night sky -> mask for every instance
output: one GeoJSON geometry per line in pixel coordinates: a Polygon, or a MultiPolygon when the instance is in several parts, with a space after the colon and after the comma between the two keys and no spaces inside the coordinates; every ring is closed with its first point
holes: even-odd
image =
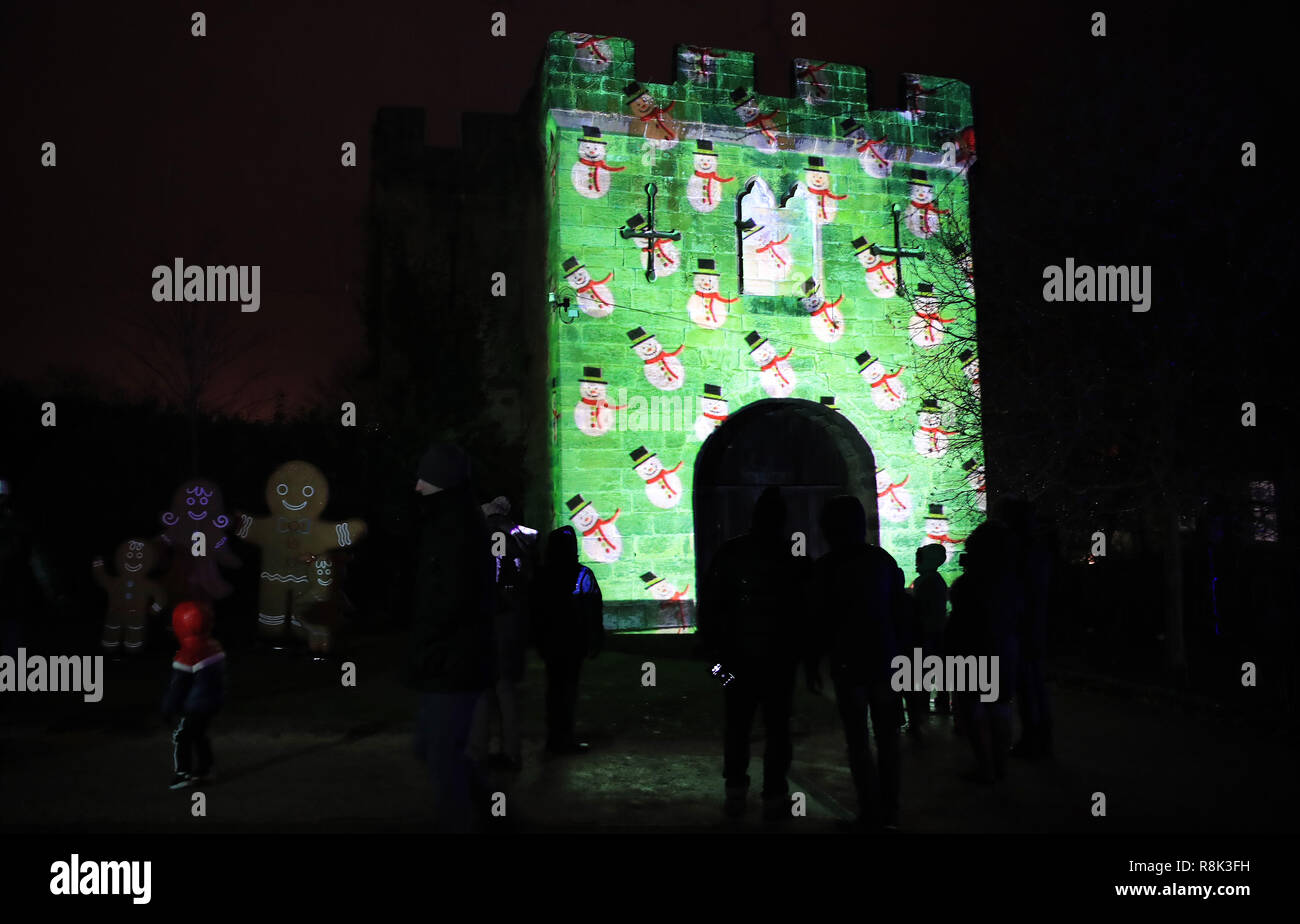
{"type": "MultiPolygon", "coordinates": [[[[261,264],[263,308],[240,322],[286,346],[257,359],[275,368],[252,387],[252,413],[267,413],[275,390],[284,389],[290,406],[310,406],[317,382],[362,357],[361,292],[370,128],[379,105],[414,105],[428,110],[428,143],[456,146],[462,111],[514,112],[526,94],[549,32],[563,28],[629,37],[637,43],[639,76],[651,82],[672,79],[672,48],[681,41],[756,51],[759,93],[789,95],[789,62],[797,55],[864,65],[874,73],[877,107],[897,105],[897,75],[904,70],[959,78],[974,85],[980,160],[1045,168],[1051,156],[1071,182],[1097,184],[1100,202],[1113,197],[1117,221],[1137,204],[1117,196],[1105,171],[1085,172],[1067,156],[1069,144],[1120,152],[1127,163],[1164,139],[1197,136],[1188,118],[1213,123],[1226,147],[1174,154],[1238,169],[1239,146],[1224,120],[1250,127],[1263,110],[1277,55],[1260,51],[1259,17],[1244,13],[1204,23],[1185,13],[1110,11],[1108,39],[1088,36],[1090,8],[975,4],[689,3],[615,4],[308,2],[179,5],[150,2],[130,4],[9,3],[0,15],[0,65],[7,90],[3,243],[7,369],[30,380],[52,366],[80,367],[128,391],[149,380],[133,373],[128,323],[153,311],[150,270],[179,256],[197,264],[261,264]],[[1178,131],[1126,123],[1123,101],[1157,92],[1141,80],[1167,75],[1158,92],[1182,100],[1179,81],[1190,81],[1178,131]],[[1138,85],[1087,86],[1078,72],[1098,73],[1097,54],[1136,66],[1138,85]],[[1095,124],[1062,125],[1053,112],[1067,95],[1075,106],[1092,93],[1095,124]],[[360,165],[347,170],[339,164],[341,142],[357,142],[360,165]],[[808,38],[788,35],[792,8],[808,14],[808,38]],[[190,37],[190,14],[197,5],[207,14],[207,37],[190,37]],[[58,167],[40,167],[40,146],[47,139],[58,143],[58,167]],[[508,37],[490,36],[490,12],[508,13],[508,37]]],[[[1097,262],[1138,262],[1118,246],[1097,262]]],[[[1043,262],[1028,261],[1026,271],[1037,279],[1043,262]]]]}

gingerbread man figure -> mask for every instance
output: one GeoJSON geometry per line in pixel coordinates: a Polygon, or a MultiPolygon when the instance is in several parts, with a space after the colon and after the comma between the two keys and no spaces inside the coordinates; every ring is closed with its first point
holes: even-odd
{"type": "Polygon", "coordinates": [[[329,499],[329,484],[323,473],[311,463],[297,460],[283,463],[267,480],[265,497],[271,515],[259,519],[241,512],[237,536],[262,548],[259,598],[258,631],[265,639],[283,639],[287,623],[299,637],[307,637],[307,631],[302,624],[302,616],[315,602],[312,590],[316,580],[315,556],[336,549],[349,547],[364,535],[366,524],[360,519],[331,522],[320,519],[329,499]]]}
{"type": "Polygon", "coordinates": [[[342,577],[339,560],[343,553],[327,553],[310,556],[309,586],[302,593],[303,607],[299,617],[311,656],[320,659],[331,652],[335,631],[342,625],[346,603],[338,584],[342,577]]]}
{"type": "Polygon", "coordinates": [[[231,549],[226,531],[231,522],[225,511],[221,489],[216,483],[206,479],[194,478],[178,486],[173,496],[170,509],[161,515],[164,531],[160,540],[172,550],[172,561],[167,577],[167,588],[172,597],[210,604],[229,595],[233,589],[221,573],[221,568],[238,568],[242,564],[231,549]],[[195,533],[203,533],[202,554],[196,554],[195,533]]]}
{"type": "Polygon", "coordinates": [[[103,558],[96,558],[92,565],[95,582],[108,594],[108,606],[101,642],[105,650],[113,654],[123,647],[128,654],[138,654],[143,650],[149,612],[159,613],[166,604],[166,594],[161,585],[148,577],[158,561],[156,550],[150,543],[139,539],[128,539],[117,548],[114,558],[117,576],[107,574],[103,558]]]}

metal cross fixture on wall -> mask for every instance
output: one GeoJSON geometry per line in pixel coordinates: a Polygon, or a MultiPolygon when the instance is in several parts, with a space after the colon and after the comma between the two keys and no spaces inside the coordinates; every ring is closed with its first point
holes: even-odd
{"type": "Polygon", "coordinates": [[[901,217],[901,211],[899,206],[896,202],[892,207],[892,212],[894,228],[894,248],[877,248],[881,254],[897,258],[897,294],[904,298],[908,297],[904,278],[902,257],[909,257],[924,261],[926,253],[922,250],[908,250],[901,247],[900,223],[901,217]]]}
{"type": "Polygon", "coordinates": [[[683,234],[679,231],[662,232],[655,229],[655,200],[657,193],[657,185],[649,182],[645,187],[647,198],[645,225],[639,231],[628,226],[620,229],[620,236],[624,239],[636,238],[646,241],[646,280],[653,283],[656,279],[655,258],[657,250],[657,242],[666,240],[680,241],[683,234]]]}

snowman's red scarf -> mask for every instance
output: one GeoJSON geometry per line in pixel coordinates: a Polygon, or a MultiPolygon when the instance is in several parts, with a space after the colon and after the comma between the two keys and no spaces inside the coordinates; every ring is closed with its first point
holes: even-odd
{"type": "Polygon", "coordinates": [[[870,383],[872,388],[882,387],[891,395],[896,398],[902,398],[903,396],[894,391],[889,383],[893,379],[899,376],[905,367],[899,367],[899,369],[893,373],[888,373],[882,377],[878,382],[870,383]]]}
{"type": "Polygon", "coordinates": [[[614,542],[607,537],[603,531],[603,526],[612,524],[618,517],[621,511],[619,507],[611,517],[604,519],[599,519],[590,527],[581,532],[585,539],[595,535],[601,543],[612,550],[616,548],[614,542]]]}
{"type": "Polygon", "coordinates": [[[965,541],[953,538],[945,532],[944,534],[938,535],[927,532],[926,537],[938,543],[961,544],[965,541]]]}
{"type": "Polygon", "coordinates": [[[866,268],[868,273],[877,272],[881,274],[882,281],[890,288],[896,287],[896,280],[890,278],[886,271],[888,267],[893,265],[897,262],[894,258],[889,260],[882,261],[873,266],[866,268]]]}
{"type": "Polygon", "coordinates": [[[955,435],[961,431],[950,431],[944,430],[941,426],[931,427],[927,427],[921,426],[919,430],[929,435],[931,444],[931,449],[938,451],[939,446],[937,437],[940,435],[955,435]]]}
{"type": "Polygon", "coordinates": [[[810,62],[808,67],[798,73],[796,77],[808,80],[814,85],[814,94],[820,98],[827,98],[828,94],[826,85],[821,82],[817,76],[817,72],[825,69],[829,64],[824,62],[815,66],[810,62]]]}
{"type": "Polygon", "coordinates": [[[722,178],[716,171],[704,173],[706,172],[694,171],[695,176],[705,180],[704,189],[704,196],[706,204],[713,204],[712,188],[712,181],[716,181],[721,184],[732,182],[736,178],[722,178]]]}
{"type": "Polygon", "coordinates": [[[603,279],[598,281],[593,280],[576,290],[579,295],[589,293],[603,305],[610,305],[611,303],[605,300],[599,293],[595,291],[596,287],[607,284],[614,276],[614,271],[612,271],[603,279]]]}
{"type": "Polygon", "coordinates": [[[646,480],[647,485],[657,482],[662,482],[666,492],[671,496],[678,492],[674,491],[666,480],[667,476],[675,473],[683,467],[685,461],[677,463],[679,464],[671,469],[664,469],[658,474],[646,480]]]}
{"type": "Polygon", "coordinates": [[[776,356],[771,360],[760,367],[760,371],[764,372],[775,368],[782,383],[789,384],[778,364],[789,359],[793,352],[793,348],[791,348],[782,356],[776,356]]]}
{"type": "Polygon", "coordinates": [[[908,474],[900,483],[892,484],[883,492],[878,492],[878,499],[888,496],[902,509],[906,509],[907,505],[902,502],[895,494],[895,489],[904,486],[910,478],[908,474]]]}
{"type": "Polygon", "coordinates": [[[785,237],[779,240],[770,241],[766,244],[756,249],[755,254],[767,252],[780,265],[785,266],[786,262],[774,248],[778,245],[784,244],[789,240],[791,235],[787,234],[785,237]]]}
{"type": "Polygon", "coordinates": [[[684,344],[679,346],[675,351],[667,352],[662,350],[653,357],[644,360],[644,365],[649,366],[655,364],[661,364],[666,375],[670,379],[676,379],[677,375],[672,370],[665,360],[671,358],[678,356],[684,349],[684,344]]]}
{"type": "Polygon", "coordinates": [[[600,192],[599,181],[599,170],[602,169],[612,172],[620,172],[626,169],[625,167],[613,167],[609,165],[602,159],[593,161],[585,158],[579,157],[580,162],[589,168],[588,184],[588,188],[600,192]]]}
{"type": "Polygon", "coordinates": [[[702,79],[707,79],[708,75],[707,64],[707,59],[711,57],[715,59],[721,59],[726,57],[725,52],[721,53],[715,52],[711,47],[691,46],[687,46],[688,50],[698,56],[696,64],[696,73],[702,79]]]}
{"type": "Polygon", "coordinates": [[[938,216],[944,214],[950,214],[950,210],[944,210],[939,208],[932,202],[921,203],[914,200],[910,200],[910,204],[920,212],[924,221],[923,227],[928,231],[929,225],[929,213],[934,213],[936,217],[935,220],[937,226],[939,222],[938,216]]]}
{"type": "Polygon", "coordinates": [[[648,122],[653,119],[656,124],[667,136],[667,140],[673,140],[676,136],[674,131],[665,124],[662,117],[670,112],[675,106],[676,101],[671,101],[667,107],[660,107],[656,106],[651,112],[639,117],[642,122],[648,122]]]}
{"type": "Polygon", "coordinates": [[[814,317],[825,314],[825,322],[833,329],[839,329],[839,324],[827,313],[828,309],[837,308],[843,301],[844,297],[842,293],[834,302],[825,302],[818,308],[810,312],[810,317],[814,317]]]}
{"type": "Polygon", "coordinates": [[[598,43],[603,41],[608,37],[600,36],[593,36],[582,43],[576,43],[575,52],[585,48],[589,49],[595,57],[604,62],[611,60],[599,50],[598,43]]]}
{"type": "Polygon", "coordinates": [[[887,139],[883,137],[875,140],[868,139],[856,148],[859,154],[864,153],[869,151],[878,163],[882,166],[888,166],[890,162],[879,153],[875,148],[876,145],[884,143],[887,139]]]}
{"type": "Polygon", "coordinates": [[[716,323],[717,319],[713,309],[713,301],[720,301],[727,305],[739,301],[739,297],[728,299],[720,295],[720,293],[708,293],[695,290],[694,294],[705,301],[705,310],[707,313],[710,321],[716,323]]]}
{"type": "Polygon", "coordinates": [[[749,128],[758,128],[768,141],[772,144],[776,144],[776,137],[771,128],[771,120],[781,111],[777,109],[765,115],[761,114],[752,119],[745,122],[745,126],[749,128]]]}
{"type": "Polygon", "coordinates": [[[818,203],[820,211],[820,217],[824,219],[828,217],[826,209],[826,199],[843,200],[847,198],[847,195],[836,195],[829,189],[815,189],[809,186],[809,192],[818,197],[818,203]]]}
{"type": "Polygon", "coordinates": [[[641,248],[642,253],[648,256],[653,249],[654,255],[662,259],[666,266],[672,266],[675,262],[663,248],[669,242],[665,239],[655,238],[646,246],[641,248]]]}

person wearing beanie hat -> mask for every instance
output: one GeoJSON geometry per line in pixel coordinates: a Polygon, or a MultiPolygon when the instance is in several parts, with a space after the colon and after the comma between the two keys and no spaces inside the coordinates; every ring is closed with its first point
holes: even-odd
{"type": "Polygon", "coordinates": [[[529,617],[528,596],[536,566],[536,531],[515,522],[510,515],[511,505],[506,496],[499,496],[481,506],[487,521],[493,547],[496,603],[493,624],[497,674],[496,683],[479,699],[471,729],[470,756],[480,765],[516,772],[522,769],[522,743],[519,716],[517,684],[524,678],[529,617]],[[500,746],[498,753],[490,753],[489,747],[492,729],[499,722],[500,746]]]}
{"type": "Polygon", "coordinates": [[[173,775],[169,788],[178,790],[211,780],[212,752],[208,731],[211,721],[222,705],[224,698],[225,653],[220,643],[211,637],[213,614],[207,603],[186,601],[177,604],[173,611],[172,626],[181,648],[173,656],[171,682],[163,700],[162,710],[169,723],[179,716],[179,721],[173,733],[173,775]]]}
{"type": "Polygon", "coordinates": [[[418,536],[416,542],[415,589],[408,671],[409,682],[419,695],[415,745],[417,753],[426,761],[433,786],[437,830],[452,832],[472,831],[475,816],[471,795],[473,769],[467,751],[474,710],[481,695],[494,681],[493,611],[494,607],[494,569],[488,525],[472,491],[470,460],[458,446],[436,442],[421,457],[417,469],[418,536]]]}

